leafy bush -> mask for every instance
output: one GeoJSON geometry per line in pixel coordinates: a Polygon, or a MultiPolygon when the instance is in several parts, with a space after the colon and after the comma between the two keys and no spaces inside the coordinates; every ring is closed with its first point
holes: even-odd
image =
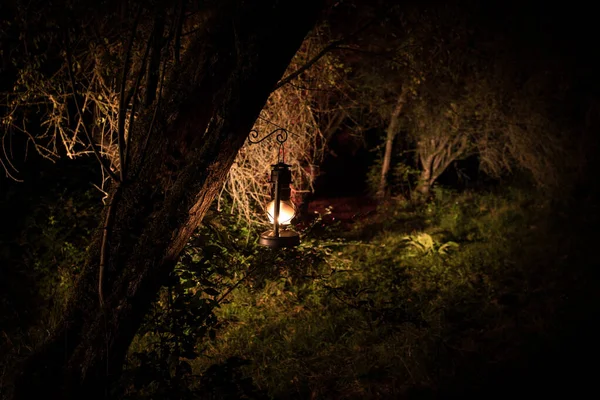
{"type": "MultiPolygon", "coordinates": [[[[291,279],[291,269],[282,270],[280,278],[268,280],[263,286],[243,286],[216,313],[224,322],[216,340],[208,345],[205,356],[194,361],[195,367],[201,370],[210,363],[236,356],[255,361],[242,369],[259,387],[275,397],[296,398],[384,397],[404,395],[411,387],[434,389],[447,377],[456,374],[454,348],[467,353],[456,360],[470,366],[473,362],[468,352],[491,353],[490,357],[503,357],[493,353],[492,348],[499,345],[515,348],[523,345],[513,327],[511,302],[522,302],[529,271],[523,269],[523,254],[514,252],[510,242],[520,241],[531,219],[541,219],[525,206],[530,199],[468,194],[449,194],[415,209],[386,214],[387,224],[373,235],[373,225],[363,225],[366,241],[355,231],[351,239],[320,242],[305,239],[299,257],[309,254],[307,247],[321,254],[321,263],[311,263],[311,279],[291,279]],[[407,222],[411,218],[426,221],[424,229],[407,235],[396,224],[407,222]],[[475,328],[490,332],[491,345],[476,345],[475,328]],[[514,280],[513,276],[522,276],[524,281],[514,280]]],[[[526,253],[534,251],[532,243],[526,253]]],[[[348,233],[338,231],[338,237],[348,233]]]]}
{"type": "Polygon", "coordinates": [[[450,241],[443,244],[438,243],[434,240],[430,234],[426,233],[415,233],[417,234],[406,236],[403,238],[407,243],[416,253],[415,255],[424,254],[436,254],[444,255],[448,253],[452,248],[458,248],[459,246],[456,242],[450,241]]]}
{"type": "Polygon", "coordinates": [[[63,314],[65,306],[84,261],[92,232],[97,226],[100,204],[98,191],[86,185],[94,175],[85,163],[75,164],[64,162],[52,167],[45,165],[25,183],[10,183],[0,182],[0,210],[7,212],[2,215],[0,227],[0,345],[0,393],[4,390],[3,386],[10,382],[11,374],[17,371],[15,364],[31,353],[35,347],[46,339],[63,314]],[[65,170],[77,170],[75,176],[65,177],[65,170]]]}
{"type": "MultiPolygon", "coordinates": [[[[214,211],[205,218],[205,222],[188,244],[167,285],[161,291],[158,298],[133,342],[129,352],[128,367],[120,385],[127,398],[194,398],[205,395],[214,398],[231,395],[229,389],[240,395],[258,398],[263,394],[252,385],[252,380],[240,377],[239,369],[248,362],[242,358],[227,358],[216,364],[211,362],[200,370],[191,367],[198,358],[205,356],[206,351],[217,339],[217,332],[230,322],[219,317],[219,309],[226,308],[234,291],[238,293],[254,288],[281,293],[283,287],[311,273],[313,264],[318,264],[326,253],[304,245],[299,248],[277,251],[259,246],[256,241],[258,234],[254,227],[246,225],[233,215],[214,211]],[[290,268],[287,279],[280,279],[286,268],[290,268]]],[[[316,222],[305,229],[314,228],[316,222]]]]}
{"type": "MultiPolygon", "coordinates": [[[[398,160],[393,163],[387,178],[387,188],[391,196],[402,196],[406,198],[410,198],[411,192],[415,188],[420,171],[406,162],[407,160],[398,160]]],[[[372,195],[376,194],[379,189],[381,178],[381,174],[383,158],[379,156],[372,165],[368,169],[366,178],[368,190],[372,195]]],[[[404,152],[397,157],[404,156],[404,152]]]]}
{"type": "Polygon", "coordinates": [[[473,376],[484,381],[485,367],[490,363],[510,363],[529,345],[532,332],[553,329],[553,310],[561,307],[560,300],[549,307],[538,293],[550,294],[555,288],[550,284],[558,271],[556,238],[561,232],[549,230],[536,236],[529,234],[547,222],[546,205],[534,197],[515,191],[502,196],[492,193],[443,193],[435,201],[402,208],[389,204],[376,215],[352,226],[328,225],[320,218],[304,231],[300,247],[276,251],[256,246],[257,233],[224,214],[214,214],[190,243],[173,277],[173,282],[162,294],[130,352],[132,376],[146,376],[145,383],[129,386],[129,393],[138,397],[185,398],[374,398],[407,396],[415,391],[435,393],[449,382],[472,382],[473,376]],[[544,271],[544,280],[539,279],[541,267],[544,271]]]}

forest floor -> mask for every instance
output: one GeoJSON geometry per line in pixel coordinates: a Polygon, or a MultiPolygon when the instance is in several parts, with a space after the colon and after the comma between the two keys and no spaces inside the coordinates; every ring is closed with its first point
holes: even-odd
{"type": "MultiPolygon", "coordinates": [[[[393,399],[547,397],[585,398],[596,390],[599,350],[598,230],[600,210],[591,197],[582,196],[570,207],[549,197],[503,186],[495,191],[459,192],[439,190],[432,201],[415,205],[398,198],[380,206],[365,196],[318,199],[309,204],[310,221],[295,227],[302,236],[300,247],[276,251],[256,245],[260,229],[241,224],[239,217],[211,211],[197,235],[188,244],[170,284],[161,291],[131,347],[120,388],[126,399],[393,399]]],[[[2,243],[0,257],[11,269],[0,269],[0,322],[4,342],[0,351],[9,350],[14,357],[25,354],[48,333],[47,326],[34,323],[57,320],[77,275],[90,235],[97,226],[98,197],[64,190],[58,197],[51,192],[27,212],[18,241],[2,243]]],[[[0,393],[10,366],[8,357],[0,357],[0,393]]],[[[5,206],[12,210],[16,200],[5,206]]]]}
{"type": "Polygon", "coordinates": [[[348,197],[325,198],[313,200],[309,204],[309,215],[319,214],[323,216],[323,220],[327,222],[338,221],[342,221],[346,223],[353,223],[362,220],[377,212],[377,202],[368,196],[350,196],[348,197]]]}
{"type": "MultiPolygon", "coordinates": [[[[433,200],[416,205],[398,198],[379,205],[365,196],[318,199],[310,203],[308,222],[294,226],[301,236],[300,247],[275,251],[256,244],[260,228],[248,227],[238,217],[213,210],[185,250],[168,285],[161,292],[132,343],[118,390],[124,399],[415,399],[535,397],[584,397],[594,389],[597,368],[592,367],[600,354],[597,337],[600,299],[597,262],[598,214],[596,204],[580,202],[570,209],[550,198],[503,187],[501,192],[437,191],[433,200]]],[[[53,279],[59,282],[70,282],[75,274],[71,268],[85,255],[76,251],[80,230],[55,228],[43,232],[47,244],[61,243],[64,266],[53,279]]],[[[55,219],[72,224],[80,227],[81,212],[55,219]]],[[[48,298],[60,299],[56,291],[47,291],[48,298]]],[[[19,338],[13,335],[13,348],[17,348],[19,338]]]]}
{"type": "MultiPolygon", "coordinates": [[[[535,198],[517,191],[502,194],[484,193],[439,193],[434,201],[417,205],[397,200],[378,206],[367,198],[322,199],[312,202],[308,211],[316,216],[312,222],[298,228],[303,236],[300,247],[279,252],[253,247],[247,239],[242,247],[223,245],[218,259],[224,267],[239,266],[235,277],[244,276],[243,282],[233,280],[222,287],[235,287],[215,310],[210,340],[200,340],[189,368],[204,378],[198,390],[210,390],[210,398],[345,399],[410,398],[500,398],[516,395],[548,395],[581,396],[595,382],[586,361],[598,353],[593,322],[597,316],[598,296],[588,255],[594,238],[589,216],[581,212],[560,211],[547,199],[535,198]]],[[[229,230],[235,244],[249,233],[240,230],[240,240],[229,230]]],[[[147,337],[136,344],[138,349],[148,345],[147,337]]]]}

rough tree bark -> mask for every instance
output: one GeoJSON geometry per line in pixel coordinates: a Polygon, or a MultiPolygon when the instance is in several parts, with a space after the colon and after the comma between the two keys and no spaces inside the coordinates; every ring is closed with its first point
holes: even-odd
{"type": "Polygon", "coordinates": [[[158,6],[154,19],[152,38],[152,42],[150,50],[150,55],[147,72],[146,83],[146,89],[145,93],[144,104],[148,107],[154,102],[157,92],[159,81],[161,53],[165,41],[163,36],[165,26],[164,9],[158,6]]]}
{"type": "Polygon", "coordinates": [[[108,248],[104,290],[105,314],[101,313],[98,301],[98,268],[102,233],[99,229],[90,248],[88,259],[61,323],[48,341],[25,364],[15,383],[12,399],[34,399],[42,392],[45,398],[76,399],[104,398],[106,388],[119,376],[128,347],[159,288],[173,268],[182,249],[203,217],[222,184],[231,165],[269,94],[316,19],[322,1],[263,0],[259,1],[221,0],[206,11],[204,28],[193,39],[180,65],[168,80],[164,97],[155,114],[150,110],[137,122],[132,135],[128,173],[117,200],[108,248]]]}
{"type": "Polygon", "coordinates": [[[401,112],[406,102],[407,90],[403,87],[397,101],[397,103],[392,113],[386,132],[386,139],[385,150],[381,172],[379,187],[377,193],[377,198],[382,199],[385,197],[387,190],[387,178],[391,165],[393,145],[394,139],[398,132],[401,112]]]}
{"type": "Polygon", "coordinates": [[[448,167],[453,162],[466,154],[468,147],[468,137],[465,135],[457,135],[451,136],[449,133],[448,136],[425,138],[417,142],[417,151],[422,169],[416,189],[417,199],[423,199],[429,196],[432,185],[437,179],[448,167]]]}

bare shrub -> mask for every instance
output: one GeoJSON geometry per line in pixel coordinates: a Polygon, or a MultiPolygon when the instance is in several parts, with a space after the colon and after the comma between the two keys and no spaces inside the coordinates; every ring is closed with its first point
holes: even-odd
{"type": "MultiPolygon", "coordinates": [[[[335,132],[346,117],[346,112],[338,102],[342,92],[344,68],[334,54],[328,54],[301,74],[298,78],[274,91],[269,98],[253,128],[262,138],[279,127],[288,130],[288,138],[281,151],[274,137],[270,137],[258,144],[246,143],[239,152],[218,199],[220,209],[229,199],[228,211],[252,223],[263,224],[266,220],[265,207],[269,198],[269,179],[271,165],[281,159],[292,166],[292,198],[297,206],[305,200],[306,196],[314,191],[314,182],[317,176],[316,171],[324,156],[328,139],[335,132]]],[[[299,68],[322,48],[323,44],[317,35],[307,39],[289,66],[286,76],[299,68]]]]}

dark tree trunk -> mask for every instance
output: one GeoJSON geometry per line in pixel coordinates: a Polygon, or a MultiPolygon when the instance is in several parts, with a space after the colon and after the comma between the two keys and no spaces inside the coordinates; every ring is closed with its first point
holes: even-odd
{"type": "Polygon", "coordinates": [[[150,106],[156,98],[159,80],[160,70],[161,52],[164,44],[164,40],[163,36],[165,23],[164,14],[164,9],[161,7],[157,7],[154,22],[152,36],[152,44],[150,52],[150,56],[148,64],[146,82],[146,88],[144,102],[145,106],[150,106]]]}
{"type": "Polygon", "coordinates": [[[433,176],[433,155],[423,156],[421,155],[420,159],[421,163],[422,170],[420,174],[417,186],[415,190],[417,199],[420,200],[424,199],[428,197],[430,193],[431,186],[433,182],[432,176],[433,176]]]}
{"type": "Polygon", "coordinates": [[[127,350],[145,314],[165,279],[172,270],[183,247],[199,224],[222,184],[231,165],[269,94],[314,22],[321,4],[318,0],[292,2],[288,0],[234,1],[221,0],[211,9],[207,10],[204,29],[195,37],[184,55],[180,66],[171,76],[155,116],[151,110],[141,117],[132,134],[128,177],[115,201],[114,220],[110,227],[104,289],[105,314],[100,310],[98,298],[98,271],[102,233],[100,228],[89,250],[88,260],[60,325],[49,341],[27,361],[14,386],[13,399],[45,398],[76,399],[105,398],[106,388],[119,376],[127,350]]]}
{"type": "Polygon", "coordinates": [[[387,184],[389,171],[391,168],[392,152],[394,139],[398,132],[400,123],[400,117],[403,107],[406,102],[407,91],[406,86],[404,86],[398,98],[397,103],[391,115],[389,124],[386,133],[386,143],[380,178],[379,188],[376,194],[377,198],[381,199],[385,198],[387,190],[387,184]]]}
{"type": "Polygon", "coordinates": [[[464,157],[468,149],[468,136],[464,134],[454,136],[450,135],[426,138],[419,140],[417,144],[417,151],[422,169],[416,190],[416,199],[421,200],[427,198],[434,183],[438,178],[448,167],[451,163],[460,157],[464,157]]]}

